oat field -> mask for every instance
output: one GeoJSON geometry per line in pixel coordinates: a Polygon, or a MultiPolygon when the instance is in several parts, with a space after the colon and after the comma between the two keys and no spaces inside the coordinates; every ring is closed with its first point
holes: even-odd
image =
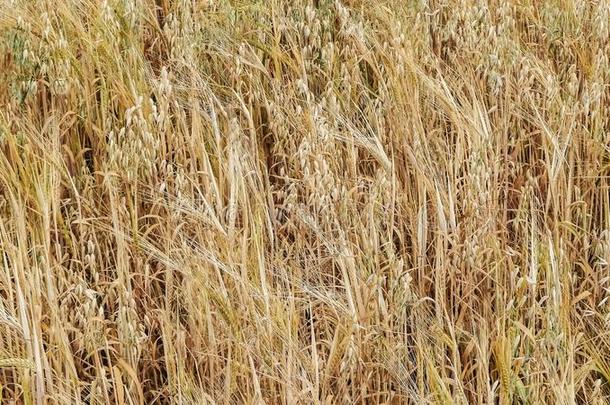
{"type": "Polygon", "coordinates": [[[610,398],[610,0],[0,0],[0,404],[607,404],[610,398]]]}

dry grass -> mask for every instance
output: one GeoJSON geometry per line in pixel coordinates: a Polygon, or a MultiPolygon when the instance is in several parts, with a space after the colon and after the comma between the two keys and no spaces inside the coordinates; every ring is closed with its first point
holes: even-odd
{"type": "Polygon", "coordinates": [[[607,404],[610,398],[610,8],[609,0],[335,0],[104,0],[0,0],[0,402],[32,404],[197,404],[566,403],[607,404]]]}

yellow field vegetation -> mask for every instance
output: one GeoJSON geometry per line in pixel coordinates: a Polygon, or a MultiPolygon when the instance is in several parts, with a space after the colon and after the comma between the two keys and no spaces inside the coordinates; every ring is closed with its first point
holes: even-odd
{"type": "Polygon", "coordinates": [[[606,404],[610,393],[610,0],[0,0],[0,404],[606,404]]]}

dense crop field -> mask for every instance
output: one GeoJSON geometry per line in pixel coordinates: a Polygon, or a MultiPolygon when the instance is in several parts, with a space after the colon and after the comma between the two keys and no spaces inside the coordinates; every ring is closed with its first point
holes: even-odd
{"type": "Polygon", "coordinates": [[[610,395],[610,1],[562,0],[103,0],[0,0],[0,403],[29,404],[606,404],[610,395]]]}

